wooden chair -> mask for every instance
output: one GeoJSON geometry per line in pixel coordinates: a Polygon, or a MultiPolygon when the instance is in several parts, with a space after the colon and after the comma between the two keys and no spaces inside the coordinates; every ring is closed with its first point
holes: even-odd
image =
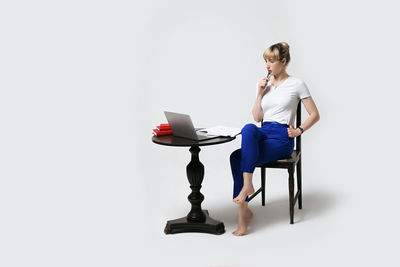
{"type": "MultiPolygon", "coordinates": [[[[290,158],[281,159],[258,166],[256,166],[261,168],[261,187],[253,194],[249,197],[249,201],[253,199],[258,193],[262,192],[262,206],[265,206],[265,198],[266,172],[266,168],[276,168],[287,169],[289,174],[288,182],[289,186],[289,197],[290,219],[290,224],[294,224],[294,207],[298,199],[298,208],[302,210],[302,186],[301,163],[301,135],[295,138],[295,148],[290,158]],[[295,196],[294,194],[294,170],[296,167],[297,181],[297,191],[295,196]]],[[[301,126],[301,100],[297,106],[296,123],[296,127],[301,126]]]]}

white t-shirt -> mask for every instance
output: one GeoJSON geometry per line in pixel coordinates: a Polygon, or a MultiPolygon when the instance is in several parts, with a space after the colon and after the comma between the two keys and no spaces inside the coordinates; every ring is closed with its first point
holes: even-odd
{"type": "MultiPolygon", "coordinates": [[[[282,83],[282,84],[276,87],[272,86],[270,82],[266,85],[270,86],[270,91],[264,95],[262,99],[261,104],[264,114],[263,121],[275,121],[282,124],[289,124],[291,123],[294,128],[294,123],[296,115],[296,109],[300,99],[306,98],[311,96],[311,95],[305,82],[300,79],[290,76],[282,83]]],[[[257,94],[258,92],[258,82],[257,84],[257,94]]]]}

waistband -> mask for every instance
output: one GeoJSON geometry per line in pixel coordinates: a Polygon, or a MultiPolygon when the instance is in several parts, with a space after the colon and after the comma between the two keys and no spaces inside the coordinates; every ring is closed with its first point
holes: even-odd
{"type": "Polygon", "coordinates": [[[273,121],[265,121],[267,122],[262,122],[262,126],[267,125],[277,125],[285,127],[289,127],[289,125],[287,124],[283,124],[273,121]]]}

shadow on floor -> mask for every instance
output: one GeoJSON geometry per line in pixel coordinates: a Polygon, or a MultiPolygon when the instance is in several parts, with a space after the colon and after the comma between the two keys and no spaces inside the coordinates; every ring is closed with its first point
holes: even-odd
{"type": "MultiPolygon", "coordinates": [[[[287,196],[277,199],[269,199],[267,194],[265,206],[261,206],[261,195],[259,195],[249,203],[249,207],[254,214],[254,218],[251,224],[251,230],[249,227],[249,232],[257,231],[276,224],[290,224],[289,205],[289,200],[287,196]]],[[[326,191],[307,191],[307,193],[303,193],[303,206],[301,210],[298,209],[298,203],[296,203],[294,214],[294,224],[304,222],[321,216],[335,206],[340,202],[339,195],[326,191]]],[[[225,226],[227,232],[236,229],[237,225],[238,206],[232,202],[230,203],[226,202],[225,205],[203,207],[203,209],[208,209],[210,216],[215,219],[224,222],[225,226]]]]}

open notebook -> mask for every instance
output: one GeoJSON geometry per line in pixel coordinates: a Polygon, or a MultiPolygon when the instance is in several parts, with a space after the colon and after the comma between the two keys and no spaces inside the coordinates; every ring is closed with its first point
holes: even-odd
{"type": "Polygon", "coordinates": [[[216,126],[214,127],[213,127],[197,130],[198,132],[202,132],[207,134],[207,136],[226,136],[233,137],[238,135],[241,133],[241,129],[240,128],[236,128],[223,126],[216,126]]]}

